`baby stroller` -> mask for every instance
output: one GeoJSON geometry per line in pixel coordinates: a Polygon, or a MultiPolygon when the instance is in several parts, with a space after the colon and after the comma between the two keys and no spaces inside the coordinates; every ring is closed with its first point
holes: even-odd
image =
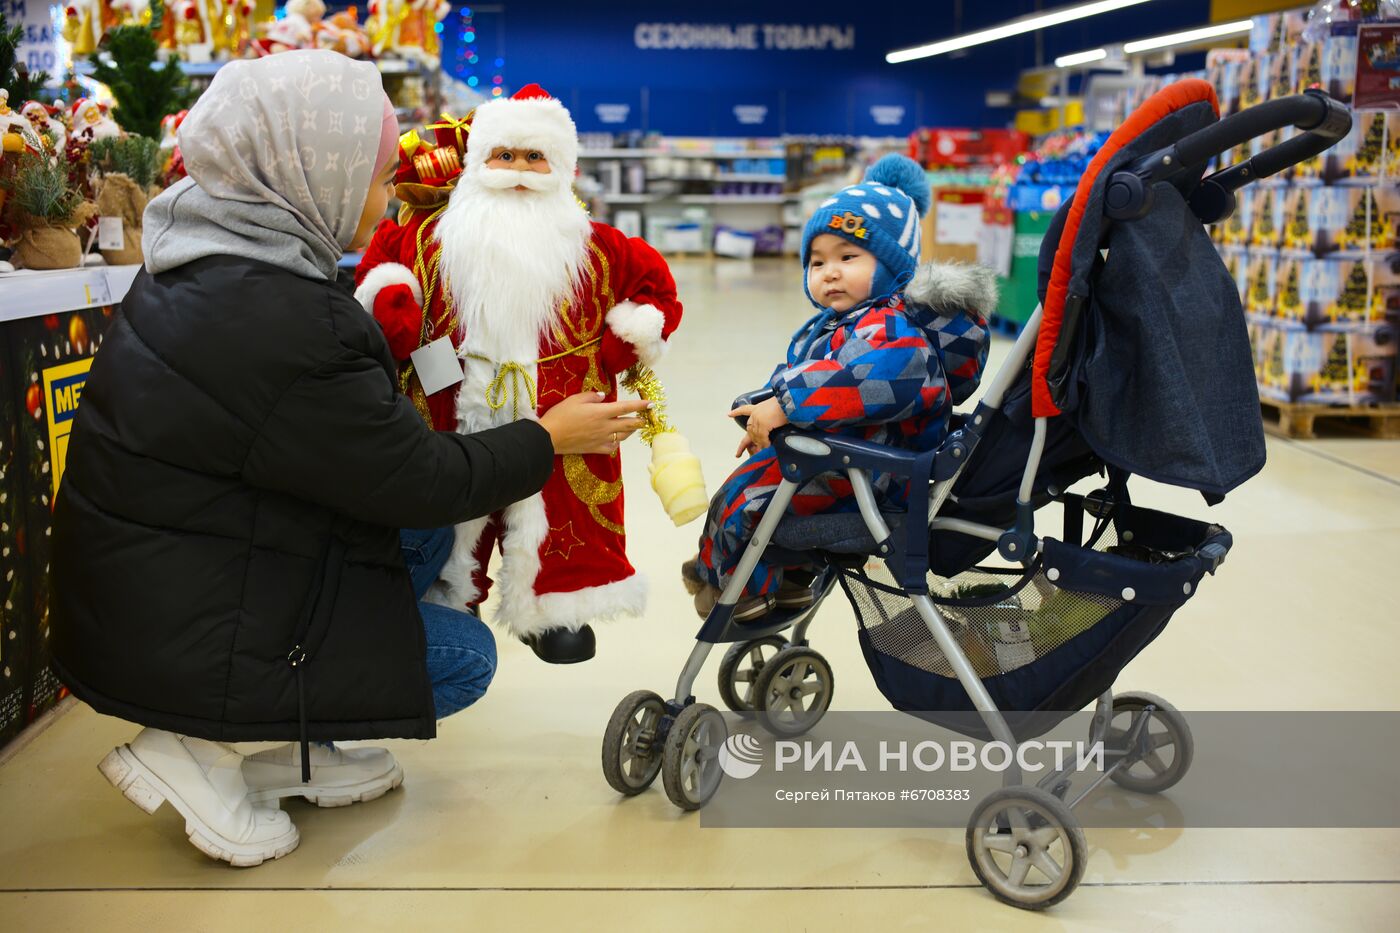
{"type": "Polygon", "coordinates": [[[1093,703],[1090,741],[1105,743],[1105,769],[1071,796],[1073,764],[1028,785],[1013,765],[1000,788],[976,804],[966,831],[967,856],[977,877],[998,899],[1021,908],[1042,909],[1070,895],[1084,871],[1087,845],[1072,808],[1107,779],[1135,792],[1158,793],[1180,781],[1192,762],[1192,735],[1182,714],[1151,693],[1113,693],[1113,680],[1224,561],[1233,539],[1222,527],[1134,506],[1126,488],[1131,473],[1200,491],[1213,502],[1262,468],[1265,450],[1251,353],[1236,286],[1203,229],[1234,211],[1234,190],[1325,151],[1349,130],[1348,109],[1317,91],[1278,99],[1220,120],[1210,84],[1186,79],[1155,94],[1112,134],[1044,239],[1040,261],[1042,301],[973,412],[958,417],[940,448],[922,454],[785,427],[771,436],[785,476],[722,596],[702,627],[670,700],[644,689],[622,699],[608,724],[601,751],[608,784],[624,795],[639,795],[661,774],[668,798],[685,810],[701,808],[718,789],[727,726],[715,707],[696,701],[692,688],[714,644],[731,643],[719,667],[719,695],[728,709],[751,715],[778,737],[798,736],[815,726],[830,706],[834,684],[830,664],[808,644],[808,630],[824,600],[839,584],[856,611],[863,654],[879,688],[894,707],[969,735],[1017,746],[1093,703]],[[736,626],[731,614],[754,565],[764,553],[776,564],[811,568],[814,604],[736,626]],[[809,478],[830,471],[848,475],[859,514],[784,516],[795,490],[809,478]],[[1237,146],[1290,125],[1302,132],[1240,164],[1204,176],[1208,163],[1237,146]],[[875,472],[909,478],[907,507],[882,511],[871,490],[875,472]],[[1055,501],[1064,511],[1059,540],[1037,532],[1037,510],[1055,501]],[[1072,483],[1106,473],[1105,487],[1085,496],[1067,493],[1072,483]],[[888,583],[864,570],[882,561],[888,583]],[[1002,566],[983,566],[995,552],[1002,566]]]}

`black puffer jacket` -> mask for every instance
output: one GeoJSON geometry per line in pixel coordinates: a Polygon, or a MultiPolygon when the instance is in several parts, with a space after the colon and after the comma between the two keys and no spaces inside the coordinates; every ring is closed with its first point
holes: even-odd
{"type": "Polygon", "coordinates": [[[547,432],[530,421],[467,436],[432,432],[395,386],[391,353],[373,318],[335,285],[304,279],[260,262],[217,256],[136,280],[95,359],[78,413],[55,511],[51,635],[55,668],[76,695],[104,713],[158,728],[224,741],[294,740],[304,718],[310,740],[434,736],[434,722],[422,624],[397,542],[399,527],[441,527],[493,511],[539,491],[551,471],[553,450],[547,432]]]}

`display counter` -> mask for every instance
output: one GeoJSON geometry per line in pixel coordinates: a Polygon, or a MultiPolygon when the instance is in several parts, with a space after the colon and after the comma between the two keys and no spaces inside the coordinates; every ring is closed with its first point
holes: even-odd
{"type": "Polygon", "coordinates": [[[48,634],[52,507],[66,457],[68,437],[91,363],[117,304],[122,300],[140,266],[123,266],[0,275],[0,747],[62,699],[66,692],[49,668],[48,634]]]}

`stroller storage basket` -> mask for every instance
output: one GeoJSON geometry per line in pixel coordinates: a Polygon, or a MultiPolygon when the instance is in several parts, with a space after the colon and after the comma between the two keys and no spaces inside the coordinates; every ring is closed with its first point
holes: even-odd
{"type": "MultiPolygon", "coordinates": [[[[1231,537],[1223,528],[1125,504],[1065,495],[1066,541],[1044,540],[1042,554],[1027,568],[978,568],[945,581],[930,576],[930,593],[949,629],[1019,740],[1039,735],[1110,688],[1118,672],[1159,634],[1173,613],[1192,596],[1205,573],[1213,571],[1230,547],[1231,537]],[[1090,529],[1087,543],[1078,543],[1083,528],[1090,529]]],[[[908,595],[893,585],[859,571],[843,573],[841,582],[860,623],[859,641],[877,685],[894,707],[981,739],[971,701],[908,595]]]]}

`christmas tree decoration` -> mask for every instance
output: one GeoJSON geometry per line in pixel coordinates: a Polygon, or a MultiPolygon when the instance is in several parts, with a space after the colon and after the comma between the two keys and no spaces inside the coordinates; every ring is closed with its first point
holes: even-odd
{"type": "Polygon", "coordinates": [[[1255,250],[1250,252],[1249,269],[1249,287],[1245,303],[1245,309],[1248,313],[1269,317],[1274,313],[1275,279],[1277,258],[1271,251],[1255,250]]]}
{"type": "Polygon", "coordinates": [[[91,56],[94,79],[108,86],[116,102],[113,115],[120,126],[127,131],[151,138],[159,138],[162,118],[187,107],[193,97],[186,78],[175,60],[166,61],[163,67],[155,67],[159,57],[158,33],[168,17],[162,0],[152,0],[150,26],[120,26],[108,34],[102,46],[112,61],[107,62],[97,55],[91,56]]]}
{"type": "Polygon", "coordinates": [[[1250,243],[1256,247],[1278,247],[1281,219],[1278,215],[1280,200],[1274,188],[1261,187],[1256,192],[1250,243]]]}
{"type": "Polygon", "coordinates": [[[1325,262],[1333,282],[1340,283],[1340,289],[1334,286],[1324,304],[1325,317],[1333,322],[1378,322],[1384,320],[1387,288],[1376,282],[1380,262],[1330,260],[1325,262]]]}
{"type": "Polygon", "coordinates": [[[1312,254],[1314,243],[1310,205],[1311,207],[1310,189],[1303,187],[1295,187],[1289,192],[1285,209],[1287,221],[1283,234],[1282,248],[1312,254]]]}
{"type": "Polygon", "coordinates": [[[1343,162],[1346,175],[1353,177],[1372,177],[1379,173],[1381,165],[1386,132],[1386,114],[1382,112],[1358,115],[1359,126],[1356,131],[1362,136],[1356,150],[1343,162]]]}
{"type": "Polygon", "coordinates": [[[71,182],[69,164],[63,159],[26,152],[22,157],[17,171],[7,185],[11,194],[7,207],[10,218],[20,232],[15,254],[21,265],[31,269],[60,269],[77,267],[82,262],[82,244],[74,229],[86,223],[94,214],[95,208],[71,182]]]}
{"type": "Polygon", "coordinates": [[[1377,252],[1395,249],[1397,245],[1396,233],[1397,219],[1400,214],[1400,200],[1393,184],[1388,186],[1344,189],[1348,208],[1348,220],[1337,236],[1337,244],[1340,251],[1361,252],[1377,252]]]}
{"type": "Polygon", "coordinates": [[[1282,282],[1278,289],[1276,307],[1277,317],[1301,321],[1306,317],[1306,305],[1302,298],[1300,276],[1301,262],[1295,258],[1284,262],[1279,276],[1282,282]]]}

